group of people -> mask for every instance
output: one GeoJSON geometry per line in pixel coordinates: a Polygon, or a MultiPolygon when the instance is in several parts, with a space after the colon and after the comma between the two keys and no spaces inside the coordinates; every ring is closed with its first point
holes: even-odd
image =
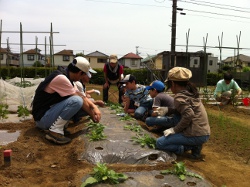
{"type": "MultiPolygon", "coordinates": [[[[68,143],[72,140],[67,137],[68,133],[67,128],[70,121],[76,123],[84,116],[90,116],[94,122],[99,122],[101,118],[101,113],[98,106],[103,107],[108,99],[108,91],[111,84],[117,85],[119,92],[119,103],[123,103],[125,113],[133,112],[136,119],[145,121],[147,126],[154,126],[159,130],[163,131],[163,136],[157,139],[156,148],[162,150],[171,152],[180,155],[187,151],[191,150],[191,158],[200,158],[202,146],[209,139],[210,133],[210,128],[206,111],[200,99],[198,90],[190,80],[192,73],[189,69],[181,67],[175,67],[169,70],[165,84],[159,80],[154,81],[148,86],[137,84],[136,77],[131,74],[123,76],[123,66],[118,63],[118,59],[116,55],[111,55],[108,63],[104,64],[104,71],[103,100],[93,100],[89,94],[94,93],[100,95],[100,90],[92,90],[86,91],[85,84],[89,82],[92,74],[96,73],[91,67],[87,59],[83,57],[76,57],[66,68],[60,67],[49,75],[40,84],[36,90],[33,102],[32,114],[35,121],[36,127],[47,131],[45,135],[46,139],[57,144],[64,144],[68,143]],[[174,98],[164,92],[170,89],[174,95],[174,98]]],[[[229,74],[225,74],[224,79],[218,82],[215,92],[215,96],[217,100],[224,104],[230,102],[232,91],[229,89],[234,89],[238,91],[234,96],[236,97],[241,94],[241,90],[237,84],[229,74]]]]}

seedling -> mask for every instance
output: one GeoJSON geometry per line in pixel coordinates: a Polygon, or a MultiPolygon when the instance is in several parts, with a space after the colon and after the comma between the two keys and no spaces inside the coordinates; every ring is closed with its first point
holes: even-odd
{"type": "Polygon", "coordinates": [[[115,113],[120,113],[124,112],[124,110],[121,106],[116,104],[115,106],[115,104],[111,104],[110,107],[111,110],[115,110],[115,113]]]}
{"type": "Polygon", "coordinates": [[[137,143],[141,145],[141,147],[145,147],[146,144],[149,148],[151,148],[155,149],[156,139],[155,139],[151,137],[147,134],[145,134],[142,136],[141,137],[138,133],[136,137],[133,137],[131,138],[133,142],[137,143]]]}
{"type": "Polygon", "coordinates": [[[90,141],[96,141],[101,140],[106,138],[106,137],[103,132],[103,131],[105,127],[105,126],[99,123],[96,123],[92,122],[88,124],[88,126],[91,130],[89,134],[87,135],[90,139],[90,141]]]}
{"type": "Polygon", "coordinates": [[[17,109],[18,117],[23,117],[24,119],[27,115],[28,117],[30,113],[28,109],[27,110],[27,106],[20,105],[19,107],[18,105],[18,111],[17,109]]]}
{"type": "Polygon", "coordinates": [[[9,111],[6,109],[8,109],[8,105],[6,104],[0,104],[0,119],[7,119],[8,118],[7,114],[9,114],[9,111]]]}
{"type": "Polygon", "coordinates": [[[185,164],[182,162],[177,162],[179,163],[175,163],[174,168],[175,169],[169,170],[164,170],[159,173],[164,174],[172,174],[177,175],[180,180],[183,181],[186,179],[186,176],[195,177],[201,179],[203,179],[200,175],[190,172],[187,171],[185,167],[185,164]]]}
{"type": "Polygon", "coordinates": [[[141,126],[137,125],[139,124],[134,123],[133,124],[129,124],[124,126],[125,131],[126,130],[129,130],[135,132],[141,132],[142,130],[141,126]]]}
{"type": "Polygon", "coordinates": [[[130,116],[131,115],[126,114],[125,116],[120,118],[119,120],[122,121],[130,121],[135,119],[130,116]]]}
{"type": "Polygon", "coordinates": [[[83,187],[98,183],[99,183],[117,184],[123,182],[127,179],[128,179],[128,176],[124,174],[120,173],[116,173],[115,171],[108,168],[104,162],[104,164],[98,163],[97,163],[93,170],[93,173],[89,175],[91,175],[91,177],[89,177],[82,183],[81,187],[83,187]]]}

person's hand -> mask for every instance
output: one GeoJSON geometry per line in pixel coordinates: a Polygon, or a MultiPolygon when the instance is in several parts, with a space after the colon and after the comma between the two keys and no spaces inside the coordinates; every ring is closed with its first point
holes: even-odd
{"type": "Polygon", "coordinates": [[[95,94],[100,95],[100,91],[99,90],[95,90],[94,88],[94,93],[97,93],[95,94]]]}
{"type": "Polygon", "coordinates": [[[110,87],[109,86],[109,85],[106,81],[103,87],[106,88],[110,87]]]}
{"type": "Polygon", "coordinates": [[[99,122],[101,118],[101,114],[100,110],[96,107],[95,106],[92,110],[92,114],[91,117],[94,122],[97,123],[99,122]]]}
{"type": "Polygon", "coordinates": [[[234,98],[236,101],[238,99],[239,95],[235,95],[234,98]]]}
{"type": "Polygon", "coordinates": [[[160,116],[165,116],[168,111],[168,107],[158,107],[155,111],[155,113],[159,114],[157,115],[160,116]]]}
{"type": "Polygon", "coordinates": [[[165,137],[166,137],[171,134],[175,134],[174,129],[172,128],[170,128],[164,131],[163,132],[165,137]]]}

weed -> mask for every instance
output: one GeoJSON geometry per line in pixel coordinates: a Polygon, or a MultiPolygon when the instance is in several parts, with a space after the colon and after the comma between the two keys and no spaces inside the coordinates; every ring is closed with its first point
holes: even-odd
{"type": "Polygon", "coordinates": [[[146,145],[150,148],[151,148],[155,149],[156,141],[157,140],[151,137],[147,134],[145,134],[141,136],[140,136],[138,133],[136,137],[133,137],[131,138],[133,142],[137,143],[141,145],[141,147],[144,147],[146,145]]]}
{"type": "Polygon", "coordinates": [[[102,183],[117,184],[122,182],[129,178],[124,174],[120,173],[116,173],[115,171],[108,168],[104,162],[104,164],[98,163],[97,163],[93,170],[93,172],[91,175],[91,177],[89,177],[82,183],[81,187],[83,187],[94,184],[98,183],[102,183]]]}
{"type": "Polygon", "coordinates": [[[179,163],[175,163],[174,168],[175,169],[169,170],[163,170],[159,173],[164,174],[172,174],[177,175],[180,180],[183,181],[186,179],[186,176],[195,177],[201,179],[203,179],[200,175],[190,172],[187,171],[184,163],[182,162],[177,162],[179,163]]]}

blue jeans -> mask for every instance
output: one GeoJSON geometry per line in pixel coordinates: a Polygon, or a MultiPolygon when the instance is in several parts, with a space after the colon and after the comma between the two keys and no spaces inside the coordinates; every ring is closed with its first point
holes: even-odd
{"type": "Polygon", "coordinates": [[[209,135],[202,136],[198,136],[188,137],[183,135],[183,133],[178,133],[176,134],[171,134],[168,136],[167,137],[163,136],[157,139],[156,142],[156,148],[161,150],[166,151],[172,152],[176,154],[182,154],[185,149],[186,150],[190,150],[192,147],[193,146],[201,145],[209,140],[209,135]],[[184,150],[183,149],[184,146],[184,150]]]}
{"type": "Polygon", "coordinates": [[[56,121],[59,116],[64,120],[68,121],[72,118],[75,117],[86,116],[87,114],[86,112],[82,110],[83,101],[81,97],[79,96],[72,96],[60,102],[55,104],[52,106],[51,107],[40,120],[41,121],[36,121],[36,126],[40,128],[45,130],[50,128],[55,121],[56,121]]]}
{"type": "Polygon", "coordinates": [[[136,109],[134,113],[134,117],[137,119],[139,119],[139,120],[144,118],[147,112],[149,112],[149,114],[152,110],[153,99],[151,99],[143,103],[140,103],[140,106],[136,109]]]}
{"type": "Polygon", "coordinates": [[[180,121],[181,117],[182,116],[178,114],[174,114],[173,117],[165,116],[151,117],[147,117],[145,122],[147,126],[152,126],[156,125],[156,126],[165,128],[166,129],[173,127],[180,121]]]}

